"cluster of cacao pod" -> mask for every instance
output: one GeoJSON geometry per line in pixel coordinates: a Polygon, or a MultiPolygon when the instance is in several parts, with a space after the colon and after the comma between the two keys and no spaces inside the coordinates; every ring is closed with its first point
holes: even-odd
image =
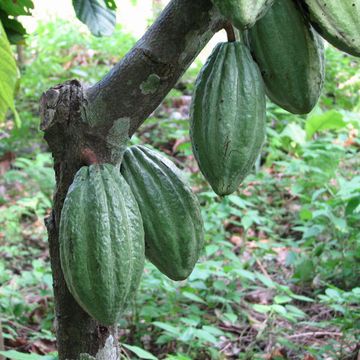
{"type": "Polygon", "coordinates": [[[325,63],[322,37],[337,48],[354,56],[360,56],[360,0],[212,0],[215,6],[224,18],[237,28],[239,41],[232,40],[226,43],[221,43],[216,46],[197,78],[191,109],[191,128],[190,133],[194,155],[201,171],[215,192],[223,197],[235,191],[252,168],[261,151],[265,136],[266,101],[265,96],[284,109],[295,114],[307,114],[314,108],[320,96],[324,81],[325,63]]]}
{"type": "Polygon", "coordinates": [[[68,289],[81,307],[96,320],[105,325],[111,325],[116,323],[129,301],[134,298],[143,271],[145,256],[163,273],[173,280],[183,280],[190,275],[199,257],[203,244],[203,224],[198,201],[183,178],[178,168],[164,156],[144,146],[132,146],[125,151],[121,167],[108,164],[96,164],[82,167],[76,174],[74,180],[67,193],[62,210],[59,231],[61,265],[68,289]]]}
{"type": "MultiPolygon", "coordinates": [[[[251,169],[260,152],[265,137],[266,95],[274,102],[292,113],[303,114],[310,112],[319,99],[324,79],[324,59],[322,41],[310,24],[327,40],[340,49],[360,57],[360,0],[344,1],[333,0],[329,1],[304,0],[299,3],[294,0],[212,0],[220,12],[242,32],[242,41],[222,43],[217,45],[198,77],[191,107],[191,136],[193,151],[202,172],[216,193],[222,196],[234,192],[251,169]]],[[[59,230],[61,267],[69,290],[81,307],[101,324],[112,325],[118,320],[128,301],[134,297],[143,271],[145,256],[163,273],[173,280],[183,280],[189,276],[199,257],[203,244],[203,225],[198,201],[174,164],[162,155],[143,146],[132,146],[125,151],[121,167],[108,164],[95,164],[83,167],[78,171],[64,201],[59,230]]]]}

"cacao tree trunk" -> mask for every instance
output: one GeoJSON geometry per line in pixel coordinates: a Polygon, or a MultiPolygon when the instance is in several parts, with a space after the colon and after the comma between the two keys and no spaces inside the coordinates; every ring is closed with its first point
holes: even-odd
{"type": "Polygon", "coordinates": [[[87,89],[75,79],[50,89],[43,94],[40,107],[41,117],[41,129],[53,155],[56,180],[52,214],[45,220],[48,232],[55,301],[58,352],[60,360],[90,359],[105,360],[118,360],[119,354],[116,327],[105,327],[95,321],[79,306],[68,291],[60,265],[59,250],[59,222],[64,199],[75,174],[80,167],[95,162],[118,164],[121,157],[120,144],[131,136],[142,123],[160,103],[215,32],[223,27],[223,21],[209,0],[172,0],[156,21],[134,47],[103,79],[87,89]]]}

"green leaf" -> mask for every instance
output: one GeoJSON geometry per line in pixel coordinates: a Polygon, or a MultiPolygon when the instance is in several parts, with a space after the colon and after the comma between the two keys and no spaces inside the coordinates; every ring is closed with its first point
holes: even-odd
{"type": "Polygon", "coordinates": [[[206,302],[198,296],[192,293],[188,292],[183,292],[183,296],[189,299],[190,300],[201,303],[206,304],[206,302]]]}
{"type": "Polygon", "coordinates": [[[179,354],[175,354],[177,355],[168,355],[166,358],[166,360],[192,360],[191,358],[185,355],[179,354]]]}
{"type": "Polygon", "coordinates": [[[360,197],[357,197],[350,199],[346,206],[345,213],[348,216],[356,212],[360,205],[360,197]]]}
{"type": "Polygon", "coordinates": [[[31,15],[31,11],[34,7],[32,0],[17,0],[15,1],[0,1],[0,9],[4,10],[8,15],[15,16],[27,15],[31,15]]]}
{"type": "Polygon", "coordinates": [[[206,326],[206,325],[202,327],[203,330],[216,336],[220,336],[224,335],[224,331],[213,326],[206,326]]]}
{"type": "Polygon", "coordinates": [[[239,268],[240,269],[234,269],[234,271],[239,277],[247,279],[251,281],[255,281],[256,277],[257,276],[253,273],[247,270],[239,268]]]}
{"type": "Polygon", "coordinates": [[[300,219],[304,221],[309,220],[311,220],[313,216],[312,212],[308,209],[304,208],[302,208],[299,213],[300,219]]]}
{"type": "Polygon", "coordinates": [[[290,312],[291,312],[293,316],[300,319],[301,318],[305,318],[307,316],[305,312],[304,312],[298,308],[292,305],[286,305],[286,309],[290,312]]]}
{"type": "Polygon", "coordinates": [[[219,246],[214,244],[209,244],[211,245],[207,245],[205,249],[206,255],[208,257],[209,257],[215,253],[219,250],[219,246]]]}
{"type": "Polygon", "coordinates": [[[157,360],[157,358],[149,352],[142,349],[140,347],[128,345],[129,344],[122,344],[122,346],[134,353],[134,354],[141,359],[156,360],[157,360]]]}
{"type": "Polygon", "coordinates": [[[234,322],[235,324],[238,318],[236,314],[232,313],[224,313],[223,316],[232,323],[234,324],[234,322]]]}
{"type": "Polygon", "coordinates": [[[197,327],[198,323],[199,325],[200,320],[201,319],[197,317],[195,318],[186,318],[182,317],[181,319],[180,317],[180,321],[187,325],[191,327],[197,327]]]}
{"type": "Polygon", "coordinates": [[[315,268],[315,266],[312,260],[307,258],[302,258],[296,266],[295,269],[293,276],[294,279],[298,280],[303,283],[311,282],[316,275],[315,268]]]}
{"type": "Polygon", "coordinates": [[[26,30],[25,29],[21,23],[15,19],[12,19],[8,18],[8,16],[4,11],[0,10],[0,20],[2,23],[7,36],[10,43],[13,44],[19,44],[24,42],[24,35],[26,34],[26,30]]]}
{"type": "Polygon", "coordinates": [[[4,120],[6,113],[9,107],[15,115],[15,120],[18,126],[20,124],[20,120],[15,108],[14,101],[14,93],[19,73],[6,34],[1,22],[0,23],[0,121],[4,120]]]}
{"type": "Polygon", "coordinates": [[[272,310],[280,315],[286,315],[287,312],[285,307],[281,305],[275,304],[271,305],[271,307],[272,310]]]}
{"type": "Polygon", "coordinates": [[[236,195],[229,195],[227,199],[232,203],[237,206],[241,209],[245,209],[249,207],[249,206],[253,206],[252,204],[236,195]]]}
{"type": "Polygon", "coordinates": [[[193,340],[194,334],[196,330],[194,327],[188,327],[178,338],[177,336],[177,340],[186,343],[188,343],[193,340]]]}
{"type": "Polygon", "coordinates": [[[330,288],[327,288],[325,292],[328,297],[334,300],[338,301],[342,301],[342,299],[341,295],[338,290],[330,288]]]}
{"type": "Polygon", "coordinates": [[[292,298],[288,297],[290,296],[284,295],[278,295],[274,297],[274,302],[277,304],[281,304],[288,303],[292,301],[292,298]]]}
{"type": "Polygon", "coordinates": [[[270,305],[255,304],[254,303],[253,308],[256,312],[262,313],[266,313],[270,312],[272,308],[271,307],[270,305]]]}
{"type": "Polygon", "coordinates": [[[117,6],[115,0],[105,0],[106,7],[112,10],[116,10],[117,6]]]}
{"type": "Polygon", "coordinates": [[[301,295],[293,294],[291,294],[291,297],[297,300],[307,302],[314,302],[314,299],[301,295]]]}
{"type": "Polygon", "coordinates": [[[247,230],[253,225],[254,221],[254,220],[253,216],[249,215],[246,215],[242,217],[241,222],[241,223],[245,230],[247,230]]]}
{"type": "Polygon", "coordinates": [[[14,360],[55,360],[56,358],[57,357],[49,356],[45,356],[34,354],[28,354],[19,352],[14,350],[9,350],[11,351],[0,351],[0,355],[2,355],[6,357],[7,358],[14,360]]]}
{"type": "Polygon", "coordinates": [[[170,333],[174,334],[179,335],[179,330],[171,325],[161,322],[153,322],[153,326],[154,325],[164,330],[169,332],[170,333]]]}
{"type": "Polygon", "coordinates": [[[217,343],[217,339],[211,334],[208,332],[201,329],[197,329],[195,332],[195,336],[202,340],[206,341],[207,342],[215,344],[217,343]]]}
{"type": "Polygon", "coordinates": [[[284,129],[280,135],[282,137],[287,137],[291,139],[294,142],[300,145],[303,145],[306,141],[306,136],[305,132],[298,124],[294,123],[289,123],[284,129]]]}
{"type": "Polygon", "coordinates": [[[338,129],[342,128],[346,126],[346,122],[343,120],[343,116],[338,111],[332,110],[320,115],[314,115],[309,118],[306,123],[305,129],[306,131],[307,139],[311,139],[314,134],[319,131],[323,130],[338,129]]]}
{"type": "Polygon", "coordinates": [[[115,27],[116,21],[116,16],[114,11],[108,8],[106,3],[102,0],[73,0],[73,5],[76,15],[79,19],[81,21],[88,26],[89,29],[94,36],[110,36],[113,32],[115,27]]]}
{"type": "Polygon", "coordinates": [[[275,288],[276,286],[276,284],[268,277],[258,272],[256,272],[256,277],[266,286],[270,288],[275,288]]]}

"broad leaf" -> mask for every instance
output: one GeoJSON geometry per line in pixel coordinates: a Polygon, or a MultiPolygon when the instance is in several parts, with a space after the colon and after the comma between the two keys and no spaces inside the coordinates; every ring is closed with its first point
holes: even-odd
{"type": "Polygon", "coordinates": [[[22,0],[10,1],[6,0],[4,1],[0,1],[0,9],[4,10],[8,15],[15,16],[27,15],[31,15],[31,11],[34,7],[33,2],[32,0],[22,0]]]}
{"type": "Polygon", "coordinates": [[[180,334],[180,331],[175,327],[171,325],[166,323],[160,322],[154,321],[156,322],[153,322],[154,325],[164,330],[169,332],[170,333],[178,335],[180,334]]]}
{"type": "Polygon", "coordinates": [[[214,344],[218,344],[216,343],[218,342],[215,336],[208,332],[204,330],[200,329],[196,329],[195,332],[195,336],[201,340],[214,344]]]}
{"type": "Polygon", "coordinates": [[[307,137],[307,139],[311,139],[314,134],[318,131],[334,129],[338,129],[342,128],[346,126],[346,122],[343,119],[343,115],[334,110],[332,110],[320,115],[314,115],[307,119],[305,128],[307,137]]]}
{"type": "Polygon", "coordinates": [[[134,353],[138,357],[141,359],[153,360],[157,360],[157,358],[155,356],[148,352],[140,348],[140,347],[128,345],[126,344],[122,344],[122,346],[134,353]]]}
{"type": "Polygon", "coordinates": [[[206,304],[206,302],[198,296],[192,293],[188,292],[183,292],[183,296],[187,298],[192,301],[201,303],[206,304]]]}
{"type": "Polygon", "coordinates": [[[34,354],[28,354],[19,352],[14,350],[9,350],[11,351],[0,351],[0,355],[2,355],[6,357],[7,358],[14,360],[54,360],[57,358],[53,356],[45,356],[34,354]]]}
{"type": "Polygon", "coordinates": [[[19,125],[20,120],[17,113],[15,109],[14,100],[14,93],[18,77],[18,72],[15,60],[12,53],[11,48],[4,29],[0,20],[0,121],[4,120],[8,107],[12,110],[15,116],[16,123],[19,125]]]}
{"type": "Polygon", "coordinates": [[[116,21],[116,16],[114,11],[108,8],[112,2],[107,0],[106,3],[102,0],[73,0],[73,5],[76,15],[79,19],[81,21],[88,26],[89,29],[94,36],[110,36],[113,32],[115,27],[116,21]]]}
{"type": "Polygon", "coordinates": [[[19,44],[24,42],[24,35],[26,34],[26,30],[25,29],[21,23],[15,19],[13,19],[9,18],[7,13],[6,13],[2,10],[0,10],[0,21],[1,21],[5,31],[8,39],[11,44],[19,44]]]}
{"type": "Polygon", "coordinates": [[[280,135],[282,137],[287,137],[291,139],[294,142],[302,146],[305,142],[305,132],[298,124],[294,123],[289,123],[284,129],[280,135]]]}

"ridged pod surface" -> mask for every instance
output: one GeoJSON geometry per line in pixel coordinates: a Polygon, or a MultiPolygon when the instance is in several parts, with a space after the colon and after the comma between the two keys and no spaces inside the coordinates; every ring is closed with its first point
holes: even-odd
{"type": "Polygon", "coordinates": [[[315,29],[332,45],[345,52],[355,56],[360,57],[360,0],[299,0],[308,16],[315,29]]]}
{"type": "Polygon", "coordinates": [[[255,24],[257,20],[264,16],[272,4],[273,4],[274,0],[212,0],[214,4],[219,10],[221,14],[232,22],[238,29],[243,30],[249,28],[255,24]]]}
{"type": "Polygon", "coordinates": [[[196,81],[191,110],[191,122],[190,133],[194,154],[199,165],[201,171],[216,193],[220,195],[226,195],[235,191],[253,166],[261,150],[265,135],[266,102],[263,84],[259,70],[256,64],[253,60],[247,47],[240,42],[230,42],[217,45],[202,69],[196,81]]]}
{"type": "Polygon", "coordinates": [[[121,172],[128,183],[139,205],[143,220],[145,233],[145,255],[163,274],[174,280],[182,280],[187,278],[192,271],[200,255],[203,245],[203,225],[198,200],[189,187],[181,178],[181,173],[172,162],[158,153],[143,146],[132,146],[126,150],[121,168],[121,172]]]}
{"type": "Polygon", "coordinates": [[[268,96],[272,101],[291,113],[298,114],[305,114],[310,112],[316,104],[320,96],[324,80],[324,54],[322,40],[306,21],[298,6],[291,0],[276,0],[274,4],[263,18],[258,21],[248,32],[252,53],[260,68],[268,96]]]}
{"type": "Polygon", "coordinates": [[[69,290],[81,307],[95,319],[104,325],[112,325],[116,322],[124,309],[126,301],[133,296],[139,284],[144,265],[144,231],[140,212],[135,199],[128,185],[117,168],[109,164],[85,166],[78,171],[67,194],[61,214],[60,229],[60,253],[62,270],[69,290]]]}

